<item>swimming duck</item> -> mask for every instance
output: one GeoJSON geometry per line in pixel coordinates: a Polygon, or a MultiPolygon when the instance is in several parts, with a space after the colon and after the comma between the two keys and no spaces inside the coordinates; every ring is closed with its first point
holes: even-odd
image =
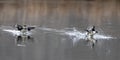
{"type": "Polygon", "coordinates": [[[32,26],[33,27],[29,27],[26,25],[22,25],[24,26],[16,24],[15,27],[16,27],[19,32],[20,30],[20,34],[17,36],[16,40],[17,39],[16,41],[17,45],[24,46],[24,44],[23,44],[26,39],[29,40],[34,39],[29,35],[31,35],[29,31],[33,30],[34,29],[36,28],[32,26]]]}
{"type": "Polygon", "coordinates": [[[92,46],[91,44],[91,47],[95,47],[94,46],[97,41],[97,40],[94,39],[94,35],[97,33],[99,33],[95,30],[95,26],[92,26],[89,30],[85,30],[87,31],[86,38],[87,42],[91,42],[92,46]]]}
{"type": "Polygon", "coordinates": [[[21,31],[22,30],[31,31],[31,30],[36,28],[32,26],[33,27],[27,27],[27,25],[22,25],[24,26],[16,24],[15,26],[17,29],[17,30],[21,31]]]}

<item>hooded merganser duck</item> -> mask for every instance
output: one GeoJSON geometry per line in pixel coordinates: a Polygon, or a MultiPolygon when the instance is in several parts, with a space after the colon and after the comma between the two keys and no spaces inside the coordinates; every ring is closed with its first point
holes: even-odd
{"type": "Polygon", "coordinates": [[[33,26],[31,27],[30,25],[30,27],[26,25],[22,25],[24,26],[16,24],[15,27],[18,28],[16,29],[22,33],[20,35],[24,37],[27,37],[29,34],[28,35],[29,31],[30,31],[36,28],[33,26]]]}
{"type": "Polygon", "coordinates": [[[86,36],[87,42],[91,42],[92,43],[92,47],[94,47],[94,44],[98,41],[94,39],[94,35],[97,33],[99,33],[95,30],[95,26],[93,26],[89,29],[85,31],[87,31],[87,35],[86,36]]]}
{"type": "Polygon", "coordinates": [[[28,27],[25,25],[22,26],[17,24],[14,26],[18,29],[16,30],[23,31],[21,30],[32,31],[30,30],[35,29],[35,27],[28,27]]]}
{"type": "Polygon", "coordinates": [[[20,33],[17,38],[18,38],[18,40],[22,39],[23,38],[31,39],[30,35],[31,35],[29,31],[33,30],[34,28],[35,30],[35,26],[31,26],[29,27],[26,25],[21,26],[21,25],[16,24],[15,26],[20,33]]]}

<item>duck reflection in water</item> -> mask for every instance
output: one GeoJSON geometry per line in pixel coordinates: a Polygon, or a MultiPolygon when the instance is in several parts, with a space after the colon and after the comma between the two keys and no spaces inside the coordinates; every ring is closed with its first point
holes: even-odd
{"type": "Polygon", "coordinates": [[[17,36],[15,40],[16,40],[17,47],[18,46],[26,46],[26,42],[34,42],[34,38],[30,36],[17,36]]]}

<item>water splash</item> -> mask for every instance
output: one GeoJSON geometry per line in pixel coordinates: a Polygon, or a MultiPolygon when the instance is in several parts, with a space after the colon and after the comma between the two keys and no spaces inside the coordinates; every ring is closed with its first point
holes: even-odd
{"type": "MultiPolygon", "coordinates": [[[[14,35],[12,36],[19,36],[23,34],[21,31],[9,29],[4,29],[2,30],[10,33],[14,35]]],[[[31,35],[33,33],[29,32],[26,32],[26,35],[31,35]]]]}
{"type": "Polygon", "coordinates": [[[104,39],[108,40],[113,38],[114,37],[108,36],[97,34],[93,36],[95,37],[93,38],[98,39],[104,39]]]}
{"type": "MultiPolygon", "coordinates": [[[[41,28],[39,29],[52,32],[56,32],[62,35],[67,35],[72,39],[73,43],[73,45],[77,43],[78,41],[82,39],[86,39],[86,37],[87,33],[85,32],[78,31],[77,29],[73,28],[67,28],[60,30],[49,28],[47,28],[43,27],[45,28],[41,28]],[[65,30],[67,29],[73,29],[71,30],[65,30]]],[[[101,39],[99,40],[103,39],[108,40],[113,38],[114,37],[104,35],[96,34],[94,35],[94,39],[98,40],[101,39]]]]}
{"type": "Polygon", "coordinates": [[[23,47],[27,47],[25,46],[27,45],[17,44],[17,46],[23,47]]]}
{"type": "Polygon", "coordinates": [[[52,29],[52,28],[40,27],[42,28],[38,28],[41,30],[53,32],[64,33],[66,31],[62,30],[52,29]]]}
{"type": "MultiPolygon", "coordinates": [[[[38,29],[46,31],[55,32],[61,35],[66,35],[70,37],[73,42],[73,45],[77,43],[78,41],[82,39],[86,39],[86,34],[88,33],[79,31],[75,28],[67,28],[59,30],[50,28],[42,27],[41,27],[38,29]]],[[[114,38],[113,37],[99,34],[95,34],[94,37],[94,39],[99,40],[99,39],[102,40],[102,39],[107,40],[114,38]]],[[[11,29],[3,29],[3,31],[9,32],[13,34],[14,36],[18,35],[17,36],[24,34],[22,32],[17,30],[11,29]]],[[[31,32],[27,32],[27,35],[31,35],[33,33],[31,32]]]]}
{"type": "Polygon", "coordinates": [[[18,37],[21,33],[22,32],[15,30],[4,29],[2,30],[13,34],[13,36],[17,35],[18,37]]]}

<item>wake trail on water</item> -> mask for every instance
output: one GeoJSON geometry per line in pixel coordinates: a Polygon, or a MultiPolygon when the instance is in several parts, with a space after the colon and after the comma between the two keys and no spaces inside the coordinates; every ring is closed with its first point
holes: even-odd
{"type": "MultiPolygon", "coordinates": [[[[67,31],[65,27],[65,29],[57,30],[58,29],[46,28],[44,27],[39,29],[46,31],[55,32],[61,35],[67,35],[73,40],[73,44],[74,44],[80,40],[82,39],[86,39],[87,32],[83,32],[76,30],[78,29],[72,28],[66,28],[68,29],[68,30],[67,31]],[[73,29],[71,30],[70,31],[69,29],[73,29]]],[[[103,40],[101,39],[108,40],[113,38],[113,37],[99,34],[95,34],[94,37],[94,39],[99,40],[97,39],[103,40]]]]}

